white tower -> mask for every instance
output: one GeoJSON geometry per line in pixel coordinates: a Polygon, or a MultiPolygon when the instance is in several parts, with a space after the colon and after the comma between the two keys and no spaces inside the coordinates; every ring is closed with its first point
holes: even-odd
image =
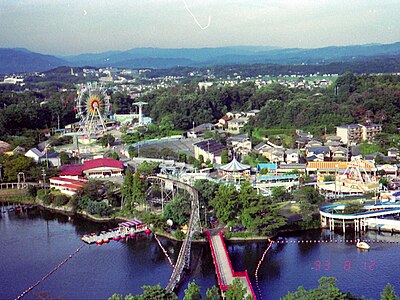
{"type": "Polygon", "coordinates": [[[140,126],[144,125],[143,120],[143,116],[142,109],[143,105],[149,104],[146,102],[136,102],[132,104],[139,107],[138,108],[139,112],[138,111],[139,116],[139,120],[138,125],[140,126]]]}

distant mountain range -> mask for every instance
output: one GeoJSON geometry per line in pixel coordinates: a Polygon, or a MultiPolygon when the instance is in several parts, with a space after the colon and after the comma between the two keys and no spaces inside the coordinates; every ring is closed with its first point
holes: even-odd
{"type": "Polygon", "coordinates": [[[105,67],[136,68],[167,68],[179,66],[209,66],[235,64],[257,64],[300,65],[324,65],[334,62],[348,62],[367,61],[372,58],[396,57],[400,55],[400,42],[390,44],[373,44],[349,46],[337,46],[307,49],[297,48],[282,48],[258,46],[244,46],[209,48],[188,48],[176,49],[154,48],[136,48],[125,51],[112,51],[95,54],[82,54],[74,56],[59,56],[45,55],[20,48],[0,48],[0,74],[19,73],[48,70],[60,66],[82,66],[105,67]]]}

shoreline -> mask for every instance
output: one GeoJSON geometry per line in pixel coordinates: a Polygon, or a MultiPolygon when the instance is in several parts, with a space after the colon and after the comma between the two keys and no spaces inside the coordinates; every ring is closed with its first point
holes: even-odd
{"type": "MultiPolygon", "coordinates": [[[[65,206],[61,207],[54,207],[51,205],[46,205],[36,199],[30,199],[26,200],[18,199],[4,199],[0,198],[0,203],[26,204],[33,205],[41,209],[49,211],[55,213],[59,213],[71,217],[76,215],[77,216],[90,221],[98,223],[106,223],[115,221],[119,222],[123,222],[131,220],[129,218],[119,217],[99,217],[88,214],[87,212],[81,211],[76,212],[72,210],[72,207],[65,206]]],[[[309,230],[320,229],[324,229],[321,227],[319,228],[297,229],[290,230],[286,229],[280,230],[273,236],[262,236],[240,237],[232,237],[228,238],[224,237],[225,241],[236,242],[250,242],[267,241],[287,232],[301,232],[309,230]]],[[[178,242],[182,242],[183,240],[175,238],[172,234],[164,231],[160,231],[156,228],[151,229],[158,235],[173,241],[178,242]]],[[[192,242],[195,243],[206,243],[207,239],[204,238],[200,239],[193,239],[192,242]]]]}

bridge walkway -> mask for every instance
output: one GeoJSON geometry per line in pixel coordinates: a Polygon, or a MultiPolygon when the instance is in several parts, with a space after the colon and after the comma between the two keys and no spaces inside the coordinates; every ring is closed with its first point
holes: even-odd
{"type": "Polygon", "coordinates": [[[254,300],[256,297],[249,278],[247,271],[241,272],[237,272],[233,270],[231,262],[223,237],[223,233],[221,232],[213,234],[206,232],[205,235],[207,236],[210,246],[215,267],[216,273],[221,291],[225,292],[237,277],[241,281],[247,292],[246,296],[247,295],[251,295],[254,300]]]}

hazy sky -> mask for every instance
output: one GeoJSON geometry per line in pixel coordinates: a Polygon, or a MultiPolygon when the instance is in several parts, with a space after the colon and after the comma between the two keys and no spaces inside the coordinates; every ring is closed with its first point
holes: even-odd
{"type": "Polygon", "coordinates": [[[210,47],[240,45],[256,45],[312,48],[333,45],[344,45],[374,43],[389,43],[400,41],[400,0],[217,0],[36,0],[0,0],[0,47],[24,47],[37,52],[62,55],[115,50],[124,50],[137,47],[185,48],[194,47],[210,47]]]}

